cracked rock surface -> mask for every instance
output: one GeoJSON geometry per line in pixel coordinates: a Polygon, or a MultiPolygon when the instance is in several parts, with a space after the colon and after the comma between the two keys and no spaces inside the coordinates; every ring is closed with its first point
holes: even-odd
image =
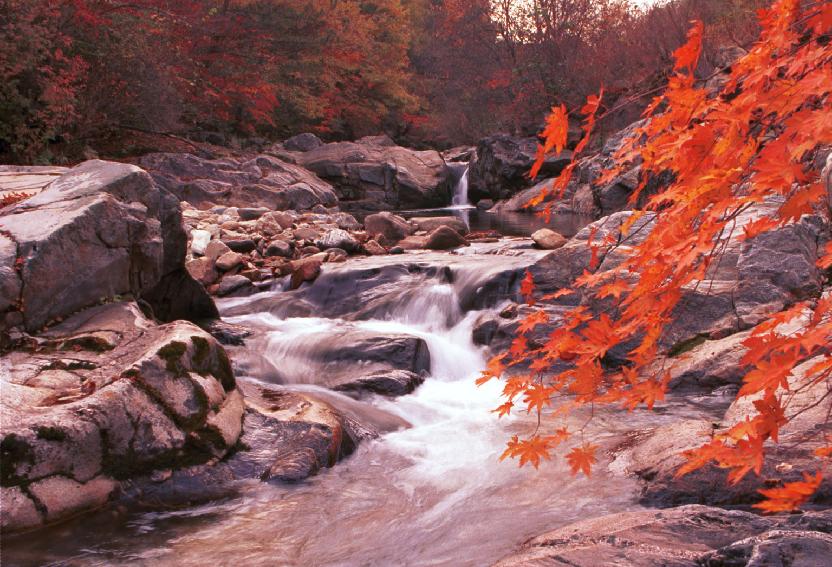
{"type": "Polygon", "coordinates": [[[832,514],[829,510],[788,517],[768,518],[749,513],[695,505],[689,505],[666,510],[648,510],[615,514],[578,522],[529,540],[519,552],[498,562],[498,567],[617,565],[635,567],[676,567],[704,565],[826,565],[832,551],[832,514]]]}
{"type": "Polygon", "coordinates": [[[134,302],[121,302],[85,310],[30,341],[27,347],[0,357],[2,387],[0,437],[2,455],[3,531],[19,530],[54,521],[105,502],[118,486],[118,481],[158,469],[202,462],[225,455],[241,434],[244,406],[224,350],[210,335],[184,320],[158,326],[145,317],[134,302]]]}
{"type": "Polygon", "coordinates": [[[49,323],[107,299],[119,296],[145,297],[163,320],[217,316],[213,306],[199,287],[189,287],[183,264],[187,241],[178,202],[173,196],[157,187],[147,173],[131,165],[92,159],[53,178],[39,193],[0,211],[0,332],[19,326],[30,332],[37,331],[49,323]],[[182,303],[193,307],[193,312],[170,313],[168,288],[171,276],[178,281],[178,297],[184,300],[184,288],[192,295],[191,301],[182,303]]]}

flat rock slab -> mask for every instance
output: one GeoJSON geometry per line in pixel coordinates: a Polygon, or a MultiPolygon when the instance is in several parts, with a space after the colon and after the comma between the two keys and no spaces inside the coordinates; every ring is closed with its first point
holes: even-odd
{"type": "Polygon", "coordinates": [[[19,166],[0,166],[0,200],[5,195],[9,193],[24,193],[30,196],[37,194],[47,185],[65,173],[69,169],[64,167],[44,166],[33,166],[29,167],[19,166]]]}
{"type": "Polygon", "coordinates": [[[759,561],[753,565],[829,565],[832,549],[832,538],[828,534],[832,527],[832,511],[805,514],[801,516],[770,518],[748,513],[696,505],[691,505],[664,510],[649,510],[621,513],[582,521],[531,539],[519,552],[498,562],[497,567],[555,566],[592,567],[604,565],[636,567],[693,567],[699,565],[747,565],[752,556],[770,561],[759,561]],[[793,562],[788,559],[800,557],[803,561],[793,562]]]}
{"type": "Polygon", "coordinates": [[[143,156],[139,163],[151,173],[157,182],[180,199],[200,208],[209,208],[215,204],[238,207],[246,209],[264,208],[270,210],[307,210],[319,205],[329,207],[337,205],[337,198],[331,186],[307,169],[272,156],[263,155],[250,159],[225,158],[221,159],[205,159],[191,154],[157,153],[143,156]]]}
{"type": "Polygon", "coordinates": [[[353,142],[339,142],[322,145],[306,152],[295,154],[297,162],[333,184],[338,194],[342,208],[352,211],[372,212],[382,210],[444,206],[450,202],[451,174],[441,155],[433,150],[419,151],[397,146],[387,137],[366,137],[353,142]]]}

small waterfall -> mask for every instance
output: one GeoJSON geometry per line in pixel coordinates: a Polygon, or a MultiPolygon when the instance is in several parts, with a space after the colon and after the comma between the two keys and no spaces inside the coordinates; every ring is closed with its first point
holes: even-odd
{"type": "Polygon", "coordinates": [[[468,178],[469,170],[466,166],[466,168],[462,175],[454,187],[454,192],[452,200],[452,206],[460,207],[465,206],[470,206],[468,198],[468,178]]]}

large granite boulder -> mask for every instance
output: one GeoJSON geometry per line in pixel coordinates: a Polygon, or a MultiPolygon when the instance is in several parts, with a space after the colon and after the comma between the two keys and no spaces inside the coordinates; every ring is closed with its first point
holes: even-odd
{"type": "Polygon", "coordinates": [[[216,316],[216,310],[202,288],[183,271],[187,240],[178,203],[174,197],[157,187],[147,173],[132,165],[92,160],[66,171],[43,188],[38,194],[0,211],[0,310],[6,311],[0,321],[0,331],[17,325],[33,332],[51,321],[115,296],[130,296],[147,300],[162,319],[184,318],[193,319],[216,316]],[[183,285],[174,291],[181,303],[173,309],[169,290],[172,279],[183,285]]]}
{"type": "Polygon", "coordinates": [[[288,151],[296,151],[303,152],[310,151],[323,145],[323,142],[314,133],[304,133],[298,134],[287,139],[283,143],[284,149],[288,151]]]}
{"type": "Polygon", "coordinates": [[[439,153],[432,150],[418,151],[396,145],[386,138],[371,137],[352,142],[329,143],[296,156],[298,163],[333,184],[344,209],[351,211],[366,212],[395,209],[437,207],[450,203],[451,179],[450,171],[439,153]]]}
{"type": "MultiPolygon", "coordinates": [[[[607,139],[600,151],[580,159],[570,181],[562,195],[556,195],[550,190],[555,180],[553,176],[561,171],[556,167],[551,167],[552,173],[548,173],[545,166],[541,171],[540,177],[545,177],[530,187],[520,184],[521,189],[510,195],[501,195],[505,200],[498,203],[496,207],[497,211],[528,212],[538,212],[548,207],[553,212],[585,214],[597,217],[604,216],[630,208],[628,200],[640,182],[641,169],[638,157],[635,163],[619,164],[614,157],[624,143],[631,141],[644,122],[638,121],[619,131],[607,139]],[[600,178],[602,172],[613,167],[621,167],[621,173],[611,180],[602,182],[600,178]],[[530,201],[540,195],[542,190],[548,190],[541,203],[532,206],[530,201]]],[[[642,192],[638,205],[643,205],[647,196],[656,190],[666,178],[656,177],[650,179],[647,186],[642,192]]],[[[560,163],[559,156],[551,158],[555,164],[560,163]]]]}
{"type": "Polygon", "coordinates": [[[13,531],[53,522],[105,502],[124,480],[160,469],[169,469],[222,457],[236,442],[241,433],[244,407],[225,351],[210,335],[184,320],[156,327],[132,302],[107,304],[82,311],[33,340],[28,350],[11,352],[0,358],[0,450],[2,454],[2,530],[13,531]]]}
{"type": "MultiPolygon", "coordinates": [[[[829,237],[828,227],[819,217],[805,216],[798,221],[747,240],[741,238],[743,225],[776,211],[778,203],[772,202],[751,207],[737,217],[736,228],[724,238],[720,259],[698,285],[687,287],[661,342],[669,350],[682,347],[689,341],[705,338],[718,338],[750,328],[770,315],[798,301],[819,296],[824,276],[815,264],[824,243],[829,237]]],[[[588,240],[593,231],[596,245],[609,237],[616,245],[600,248],[598,270],[604,271],[618,266],[625,258],[628,249],[643,242],[653,225],[654,215],[649,213],[640,218],[625,236],[620,235],[620,226],[632,215],[632,211],[622,211],[603,218],[582,229],[561,248],[554,251],[530,268],[538,291],[544,295],[568,286],[589,267],[591,256],[588,240]]],[[[592,297],[573,294],[555,301],[561,304],[594,303],[592,297]]]]}
{"type": "Polygon", "coordinates": [[[750,513],[695,505],[691,505],[665,510],[652,509],[621,513],[584,520],[536,537],[526,542],[518,552],[498,562],[497,567],[556,566],[589,567],[608,565],[636,567],[694,567],[704,565],[793,565],[818,566],[827,565],[832,549],[832,515],[829,511],[809,513],[797,516],[769,518],[750,513]]]}
{"type": "Polygon", "coordinates": [[[218,159],[205,159],[191,154],[157,153],[141,157],[140,165],[149,171],[160,185],[178,197],[181,201],[186,201],[198,208],[209,208],[215,204],[245,208],[265,207],[271,210],[307,210],[319,205],[330,207],[337,205],[337,198],[330,185],[308,170],[273,156],[261,155],[251,159],[226,158],[218,159]]]}
{"type": "MultiPolygon", "coordinates": [[[[535,137],[520,138],[504,134],[498,134],[484,138],[477,144],[476,157],[470,164],[468,177],[469,185],[469,196],[474,200],[488,198],[496,200],[508,198],[517,192],[530,186],[533,182],[529,178],[529,172],[535,160],[538,145],[538,141],[535,137]]],[[[572,158],[571,150],[564,150],[560,155],[547,157],[539,173],[543,177],[551,177],[559,174],[572,158]]]]}

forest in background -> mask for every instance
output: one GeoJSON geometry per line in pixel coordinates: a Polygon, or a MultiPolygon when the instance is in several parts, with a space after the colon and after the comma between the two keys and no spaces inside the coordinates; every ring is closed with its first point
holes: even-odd
{"type": "Polygon", "coordinates": [[[136,140],[140,134],[161,134],[232,146],[251,139],[274,140],[309,130],[330,141],[384,132],[406,146],[439,148],[475,142],[480,137],[498,131],[530,135],[540,130],[547,110],[556,102],[573,106],[604,85],[606,110],[619,107],[600,127],[610,132],[634,120],[672,67],[672,52],[683,42],[691,19],[704,20],[709,35],[699,72],[703,77],[732,59],[758,33],[753,12],[763,3],[758,0],[675,0],[646,8],[621,0],[250,0],[0,0],[0,161],[7,163],[64,163],[95,155],[129,155],[146,151],[136,140]]]}

